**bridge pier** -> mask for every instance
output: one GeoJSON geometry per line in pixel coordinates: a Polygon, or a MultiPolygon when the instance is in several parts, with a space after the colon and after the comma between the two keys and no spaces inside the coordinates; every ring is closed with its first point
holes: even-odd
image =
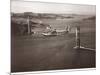
{"type": "Polygon", "coordinates": [[[77,26],[76,29],[76,35],[75,33],[76,37],[76,46],[73,48],[78,48],[79,50],[80,46],[80,26],[77,26]]]}
{"type": "Polygon", "coordinates": [[[31,29],[30,20],[29,15],[27,19],[28,29],[28,34],[31,34],[31,29]]]}

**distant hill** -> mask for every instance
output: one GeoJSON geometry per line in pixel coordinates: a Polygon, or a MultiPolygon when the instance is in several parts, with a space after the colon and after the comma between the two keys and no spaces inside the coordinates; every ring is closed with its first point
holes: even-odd
{"type": "Polygon", "coordinates": [[[24,18],[28,16],[30,16],[30,18],[48,18],[46,19],[50,18],[53,19],[59,18],[63,19],[64,18],[75,18],[73,17],[77,15],[73,14],[75,15],[71,14],[57,14],[45,13],[37,13],[29,12],[26,12],[22,13],[11,13],[11,16],[14,17],[24,17],[24,18]]]}
{"type": "Polygon", "coordinates": [[[84,20],[96,20],[96,16],[92,16],[92,17],[85,18],[84,20]]]}

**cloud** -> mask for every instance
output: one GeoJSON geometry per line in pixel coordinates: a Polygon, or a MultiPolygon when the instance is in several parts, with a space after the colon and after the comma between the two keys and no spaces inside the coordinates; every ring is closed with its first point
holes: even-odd
{"type": "Polygon", "coordinates": [[[57,3],[53,3],[39,2],[35,2],[21,1],[11,1],[11,11],[14,12],[20,13],[23,12],[28,12],[43,13],[64,13],[64,14],[68,13],[83,14],[95,14],[96,10],[95,12],[96,9],[96,6],[94,5],[84,5],[70,4],[62,4],[58,3],[57,5],[57,3]]]}

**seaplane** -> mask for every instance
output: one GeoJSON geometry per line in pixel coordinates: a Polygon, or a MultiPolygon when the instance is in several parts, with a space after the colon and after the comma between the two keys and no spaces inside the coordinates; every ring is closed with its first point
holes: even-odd
{"type": "Polygon", "coordinates": [[[65,34],[69,32],[70,30],[70,26],[67,26],[65,30],[61,30],[53,29],[50,27],[45,28],[50,31],[42,33],[42,35],[47,36],[55,36],[65,34]]]}

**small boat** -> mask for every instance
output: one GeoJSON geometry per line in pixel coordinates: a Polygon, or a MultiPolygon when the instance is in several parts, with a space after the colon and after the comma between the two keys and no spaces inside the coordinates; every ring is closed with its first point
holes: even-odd
{"type": "Polygon", "coordinates": [[[57,36],[57,32],[56,29],[54,30],[49,32],[43,33],[41,33],[45,36],[57,36]]]}
{"type": "Polygon", "coordinates": [[[53,34],[50,32],[48,33],[42,33],[42,35],[47,36],[57,36],[57,34],[53,34]]]}
{"type": "MultiPolygon", "coordinates": [[[[56,29],[49,31],[51,32],[46,32],[42,33],[42,35],[47,36],[53,36],[62,35],[68,33],[70,31],[70,27],[68,25],[65,30],[56,30],[56,29]]],[[[50,29],[51,29],[51,28],[50,27],[50,29]]]]}

